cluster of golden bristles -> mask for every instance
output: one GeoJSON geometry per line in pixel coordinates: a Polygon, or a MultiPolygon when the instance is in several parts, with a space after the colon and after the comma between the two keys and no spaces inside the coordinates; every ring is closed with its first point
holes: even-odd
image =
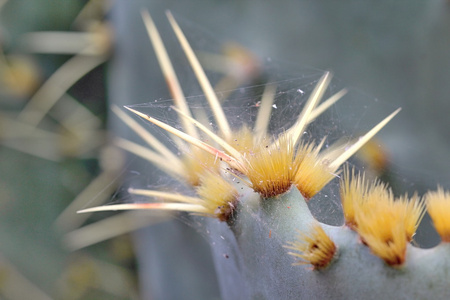
{"type": "Polygon", "coordinates": [[[409,200],[406,195],[399,198],[394,198],[392,191],[386,185],[376,181],[370,183],[365,180],[364,176],[358,175],[356,177],[353,171],[351,177],[348,170],[344,174],[344,178],[341,183],[341,197],[346,224],[360,235],[362,241],[369,246],[373,253],[379,256],[391,265],[401,265],[405,261],[406,249],[406,245],[411,241],[420,222],[425,212],[425,205],[415,193],[409,200]]]}
{"type": "Polygon", "coordinates": [[[337,247],[328,235],[324,231],[319,222],[317,222],[311,226],[309,233],[299,231],[299,234],[297,240],[293,242],[289,242],[285,248],[295,251],[287,253],[299,259],[294,265],[311,264],[316,269],[322,269],[327,267],[337,255],[337,247]]]}
{"type": "MultiPolygon", "coordinates": [[[[353,171],[350,173],[347,167],[341,181],[341,198],[346,226],[357,232],[360,237],[362,244],[368,246],[374,254],[378,256],[391,266],[400,267],[405,263],[407,246],[411,241],[422,218],[427,210],[443,242],[450,242],[450,222],[448,215],[450,208],[450,194],[439,187],[437,191],[427,193],[422,201],[416,193],[410,198],[406,195],[398,198],[394,197],[392,190],[386,185],[377,180],[370,182],[366,180],[364,174],[357,174],[353,171]]],[[[328,266],[335,254],[336,247],[330,237],[328,237],[318,223],[309,234],[302,233],[299,237],[299,241],[290,244],[289,248],[298,252],[289,253],[302,259],[304,263],[309,263],[318,269],[328,266]]]]}

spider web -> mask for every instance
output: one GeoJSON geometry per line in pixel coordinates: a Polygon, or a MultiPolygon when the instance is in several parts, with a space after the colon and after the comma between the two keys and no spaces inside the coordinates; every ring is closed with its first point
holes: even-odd
{"type": "MultiPolygon", "coordinates": [[[[264,83],[240,88],[230,91],[218,91],[217,95],[222,105],[223,110],[233,131],[239,130],[244,125],[253,128],[261,103],[265,88],[269,85],[276,87],[268,131],[269,136],[275,137],[291,127],[296,121],[304,105],[323,73],[322,71],[314,69],[307,69],[297,73],[279,74],[273,76],[264,83]]],[[[382,119],[385,115],[371,116],[370,111],[377,102],[367,97],[363,97],[354,91],[350,91],[347,95],[324,113],[308,126],[301,137],[302,141],[319,143],[322,138],[326,138],[324,149],[336,142],[341,140],[348,141],[361,135],[369,130],[382,119]]],[[[309,202],[314,214],[318,219],[327,223],[337,225],[343,222],[339,196],[338,179],[334,180],[309,202]]],[[[130,107],[183,131],[183,127],[177,113],[173,108],[174,103],[172,99],[164,100],[157,99],[147,103],[132,105],[130,107]]],[[[187,102],[194,116],[207,126],[218,132],[213,113],[204,95],[187,97],[187,102]]],[[[173,135],[146,121],[142,120],[141,124],[159,140],[166,144],[175,154],[180,155],[186,154],[186,149],[178,148],[173,139],[173,135]]],[[[160,182],[167,182],[166,176],[160,175],[152,178],[151,182],[144,180],[143,188],[161,188],[160,182]]],[[[343,88],[339,82],[334,81],[327,90],[323,98],[326,99],[343,88]]],[[[171,184],[170,190],[191,194],[186,188],[179,184],[175,186],[171,184]]],[[[265,68],[271,72],[281,67],[271,65],[265,68]]],[[[209,138],[202,138],[205,142],[213,144],[209,138]]],[[[350,164],[361,164],[351,159],[350,164]]]]}

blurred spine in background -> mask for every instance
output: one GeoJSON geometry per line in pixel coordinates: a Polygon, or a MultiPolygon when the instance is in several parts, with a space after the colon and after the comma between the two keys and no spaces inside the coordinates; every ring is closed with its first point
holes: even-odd
{"type": "MultiPolygon", "coordinates": [[[[123,152],[110,144],[106,128],[105,67],[112,53],[113,33],[107,17],[113,2],[100,0],[59,2],[49,1],[4,1],[0,2],[1,15],[0,56],[0,121],[1,189],[0,271],[1,275],[0,294],[2,299],[130,299],[137,298],[133,252],[127,235],[122,235],[116,240],[85,250],[77,250],[111,237],[100,234],[105,231],[98,223],[95,236],[78,231],[89,217],[77,215],[76,211],[91,202],[100,203],[107,201],[116,190],[124,164],[123,152]]],[[[113,237],[127,232],[124,228],[144,226],[135,223],[123,227],[132,219],[129,215],[108,219],[106,226],[121,229],[113,237]]]]}

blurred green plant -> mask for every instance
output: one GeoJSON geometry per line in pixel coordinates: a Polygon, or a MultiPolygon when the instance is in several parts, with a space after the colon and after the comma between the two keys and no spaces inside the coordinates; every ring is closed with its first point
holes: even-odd
{"type": "Polygon", "coordinates": [[[110,6],[110,1],[69,1],[55,5],[48,1],[1,1],[0,76],[0,99],[1,189],[1,221],[0,298],[5,299],[86,299],[90,298],[127,299],[137,298],[133,261],[134,256],[129,239],[120,237],[122,245],[112,242],[87,251],[72,252],[89,244],[85,238],[82,245],[71,243],[69,237],[61,241],[61,237],[78,228],[86,222],[86,216],[77,215],[75,211],[95,198],[100,203],[110,197],[117,188],[124,161],[123,154],[109,143],[105,128],[106,104],[104,97],[104,63],[110,58],[113,35],[105,18],[110,6]],[[76,201],[68,205],[77,194],[76,201]],[[77,100],[81,95],[82,101],[77,100]]]}

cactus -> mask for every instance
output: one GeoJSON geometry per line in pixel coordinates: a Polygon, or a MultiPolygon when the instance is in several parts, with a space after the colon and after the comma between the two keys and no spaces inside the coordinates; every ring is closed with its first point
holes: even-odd
{"type": "Polygon", "coordinates": [[[170,142],[179,147],[180,156],[158,140],[155,136],[116,106],[113,112],[151,146],[147,148],[121,138],[117,143],[120,147],[148,160],[161,170],[189,187],[185,195],[178,192],[179,188],[171,192],[131,187],[127,192],[132,196],[153,200],[109,205],[86,209],[79,212],[143,209],[186,212],[207,218],[200,219],[208,229],[222,299],[323,299],[334,298],[357,299],[401,298],[408,299],[448,298],[450,294],[448,271],[449,263],[448,226],[443,215],[449,196],[442,190],[426,195],[427,207],[444,242],[429,250],[416,248],[410,243],[426,208],[416,195],[396,199],[390,189],[377,181],[366,180],[364,176],[345,169],[341,181],[341,196],[346,224],[342,226],[330,226],[316,221],[306,203],[338,174],[343,163],[364,145],[399,112],[394,112],[360,138],[345,144],[337,142],[324,151],[325,138],[316,143],[300,138],[307,126],[345,94],[345,90],[338,92],[319,104],[326,92],[331,78],[331,73],[325,73],[317,83],[299,114],[291,124],[270,132],[267,115],[271,112],[274,94],[270,87],[264,92],[254,124],[242,123],[239,128],[230,126],[221,104],[181,29],[169,13],[169,19],[207,99],[208,105],[194,112],[194,107],[189,107],[158,32],[148,13],[143,11],[143,19],[174,100],[167,118],[179,118],[179,124],[161,121],[158,115],[145,109],[162,109],[158,105],[128,106],[127,110],[169,133],[170,142]],[[214,118],[214,126],[210,127],[201,117],[206,109],[214,118]]]}

